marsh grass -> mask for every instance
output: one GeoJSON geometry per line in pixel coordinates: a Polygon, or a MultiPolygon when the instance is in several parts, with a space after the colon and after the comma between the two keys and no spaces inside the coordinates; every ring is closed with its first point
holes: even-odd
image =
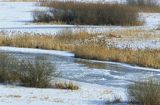
{"type": "Polygon", "coordinates": [[[55,88],[62,89],[74,90],[78,90],[79,88],[80,87],[72,82],[57,82],[54,84],[55,88]]]}
{"type": "Polygon", "coordinates": [[[146,81],[142,81],[136,82],[133,84],[129,85],[128,90],[128,98],[132,105],[159,105],[160,101],[160,82],[155,80],[150,80],[146,81]]]}
{"type": "Polygon", "coordinates": [[[63,22],[67,24],[90,25],[142,25],[143,23],[138,21],[138,13],[136,9],[127,5],[121,4],[107,4],[102,2],[94,3],[77,2],[71,1],[44,1],[39,3],[40,6],[45,6],[50,8],[49,10],[45,11],[35,11],[33,12],[33,16],[34,22],[48,22],[59,21],[63,22]]]}
{"type": "Polygon", "coordinates": [[[83,45],[76,47],[75,52],[74,50],[75,56],[75,57],[89,59],[99,60],[103,60],[119,62],[128,63],[133,65],[137,65],[141,66],[146,67],[160,68],[160,50],[155,50],[151,49],[137,50],[127,49],[109,48],[102,46],[100,46],[96,44],[90,44],[86,45],[83,45]]]}

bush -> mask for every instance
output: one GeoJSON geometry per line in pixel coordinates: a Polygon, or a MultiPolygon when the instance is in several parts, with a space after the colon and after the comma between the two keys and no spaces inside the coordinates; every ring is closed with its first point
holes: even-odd
{"type": "Polygon", "coordinates": [[[160,103],[160,82],[154,80],[150,80],[148,81],[143,81],[137,82],[133,84],[129,85],[128,90],[128,95],[129,101],[132,103],[130,104],[146,105],[159,105],[160,103]]]}
{"type": "Polygon", "coordinates": [[[55,73],[56,74],[54,70],[56,69],[48,62],[46,60],[41,58],[42,59],[37,58],[32,60],[28,59],[24,59],[20,60],[15,57],[12,56],[4,53],[0,53],[0,83],[18,83],[18,85],[20,85],[30,87],[44,88],[48,88],[52,87],[51,82],[51,78],[52,80],[55,75],[56,77],[55,73]]]}
{"type": "Polygon", "coordinates": [[[140,24],[137,20],[138,15],[137,10],[129,6],[122,4],[109,4],[99,3],[95,4],[93,3],[75,2],[71,2],[63,1],[65,2],[59,1],[49,1],[47,2],[42,2],[39,4],[43,6],[47,6],[50,8],[47,12],[43,12],[39,11],[33,12],[33,17],[35,22],[46,22],[57,21],[61,21],[68,24],[92,25],[138,25],[140,24]]]}
{"type": "Polygon", "coordinates": [[[49,82],[52,80],[52,76],[53,78],[55,74],[53,73],[53,69],[54,69],[49,62],[48,62],[44,60],[40,60],[39,58],[37,59],[33,62],[29,60],[26,60],[22,61],[22,62],[19,66],[19,73],[18,71],[19,75],[20,82],[23,86],[32,87],[36,87],[41,88],[52,87],[51,83],[49,82]]]}
{"type": "Polygon", "coordinates": [[[157,4],[157,0],[127,0],[127,3],[130,5],[145,6],[149,6],[153,7],[154,6],[159,6],[157,4]]]}
{"type": "Polygon", "coordinates": [[[52,11],[47,10],[49,11],[45,11],[35,10],[35,12],[34,10],[32,14],[34,22],[42,22],[40,21],[45,22],[51,22],[53,20],[53,16],[49,13],[52,11]]]}
{"type": "Polygon", "coordinates": [[[14,75],[16,71],[16,65],[15,64],[17,63],[14,58],[9,55],[7,55],[4,53],[0,53],[0,83],[10,83],[16,81],[17,79],[16,75],[14,75]]]}

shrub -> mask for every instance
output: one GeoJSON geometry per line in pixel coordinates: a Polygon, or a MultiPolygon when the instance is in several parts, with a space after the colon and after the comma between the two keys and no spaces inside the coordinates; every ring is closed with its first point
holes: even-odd
{"type": "Polygon", "coordinates": [[[15,64],[17,63],[13,57],[4,53],[1,52],[0,55],[0,83],[9,83],[14,82],[18,79],[17,78],[15,74],[16,70],[16,65],[15,64]]]}
{"type": "Polygon", "coordinates": [[[20,82],[23,86],[32,87],[44,88],[48,88],[52,87],[51,83],[49,82],[53,79],[52,76],[53,78],[55,74],[54,73],[54,69],[49,62],[45,61],[46,60],[41,60],[38,58],[37,60],[36,58],[34,62],[33,62],[29,60],[26,60],[22,61],[22,62],[19,66],[19,73],[18,71],[19,75],[20,82]]]}
{"type": "Polygon", "coordinates": [[[35,12],[34,10],[32,14],[34,22],[47,22],[47,23],[52,21],[53,20],[53,16],[49,13],[52,11],[47,10],[49,11],[45,11],[35,10],[35,12]]]}
{"type": "Polygon", "coordinates": [[[20,85],[30,87],[44,88],[48,88],[52,87],[51,82],[51,81],[56,74],[54,70],[55,70],[54,66],[52,66],[49,62],[44,59],[40,58],[33,59],[32,61],[29,59],[24,59],[20,60],[15,57],[12,56],[4,53],[0,53],[0,83],[18,83],[18,85],[20,85]]]}
{"type": "Polygon", "coordinates": [[[127,3],[130,5],[145,6],[151,6],[149,7],[153,6],[151,7],[156,6],[157,6],[157,0],[127,0],[127,3]]]}
{"type": "Polygon", "coordinates": [[[68,82],[61,83],[63,82],[56,82],[55,84],[55,88],[62,89],[67,89],[74,90],[78,90],[79,88],[79,87],[71,82],[66,83],[68,82]]]}
{"type": "Polygon", "coordinates": [[[156,3],[159,1],[157,0],[127,0],[127,4],[135,8],[139,11],[142,12],[142,11],[145,12],[160,12],[160,6],[158,4],[160,3],[156,3]]]}
{"type": "Polygon", "coordinates": [[[142,81],[136,82],[133,84],[129,85],[128,90],[128,98],[131,103],[131,104],[146,105],[159,105],[160,103],[160,82],[154,80],[151,80],[147,81],[142,81]]]}
{"type": "Polygon", "coordinates": [[[37,14],[37,12],[34,12],[33,15],[34,21],[42,22],[55,21],[61,21],[68,24],[77,24],[86,25],[84,24],[93,25],[133,25],[137,25],[138,21],[137,19],[138,15],[137,10],[132,7],[122,4],[110,4],[98,3],[96,4],[92,3],[76,2],[68,1],[70,2],[64,1],[50,1],[46,2],[42,2],[39,4],[43,6],[47,6],[51,9],[46,12],[41,12],[40,10],[37,14]]]}

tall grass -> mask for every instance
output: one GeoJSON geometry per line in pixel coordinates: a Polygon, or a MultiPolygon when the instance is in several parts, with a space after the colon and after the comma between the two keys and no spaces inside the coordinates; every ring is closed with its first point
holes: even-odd
{"type": "Polygon", "coordinates": [[[7,37],[4,35],[0,35],[0,45],[9,46],[20,47],[35,48],[39,48],[53,50],[63,50],[72,51],[74,50],[76,45],[80,43],[84,43],[86,39],[87,40],[90,39],[94,37],[94,35],[92,35],[86,32],[72,33],[74,32],[67,30],[69,31],[63,31],[58,34],[54,36],[50,35],[42,35],[36,34],[32,35],[28,33],[23,33],[25,34],[20,33],[16,35],[8,37],[7,37]]]}
{"type": "Polygon", "coordinates": [[[142,67],[147,67],[160,68],[160,50],[154,49],[156,50],[152,49],[137,50],[127,49],[109,48],[102,46],[98,44],[95,44],[91,43],[91,44],[77,46],[74,52],[75,53],[75,57],[89,59],[99,60],[103,60],[119,62],[127,63],[135,65],[144,66],[142,67]]]}
{"type": "Polygon", "coordinates": [[[34,11],[33,14],[33,18],[35,22],[46,22],[59,21],[63,22],[67,24],[71,24],[92,25],[140,25],[141,23],[142,22],[138,22],[138,13],[136,9],[131,7],[127,5],[121,4],[107,4],[99,2],[97,3],[88,3],[82,2],[64,1],[46,1],[40,3],[41,6],[46,6],[50,8],[49,10],[45,12],[39,11],[34,11]]]}
{"type": "Polygon", "coordinates": [[[131,103],[131,104],[136,105],[159,105],[160,103],[160,82],[159,82],[155,80],[151,80],[147,81],[140,81],[133,84],[129,85],[128,90],[128,98],[131,103]]]}

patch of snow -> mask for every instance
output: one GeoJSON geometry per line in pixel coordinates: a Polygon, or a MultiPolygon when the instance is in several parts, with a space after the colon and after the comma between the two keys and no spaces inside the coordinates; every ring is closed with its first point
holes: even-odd
{"type": "Polygon", "coordinates": [[[142,20],[146,23],[143,25],[147,26],[150,26],[151,27],[160,25],[160,13],[141,13],[139,14],[140,16],[140,20],[142,20]]]}
{"type": "Polygon", "coordinates": [[[66,51],[62,51],[52,50],[46,50],[40,49],[28,48],[24,48],[12,47],[0,46],[0,49],[1,51],[14,52],[28,53],[41,54],[46,54],[53,55],[64,56],[73,57],[74,55],[75,54],[66,51]]]}
{"type": "Polygon", "coordinates": [[[108,99],[112,100],[116,94],[122,98],[122,100],[126,100],[125,94],[125,90],[121,88],[116,88],[108,87],[100,85],[90,84],[78,82],[73,82],[79,85],[80,89],[78,90],[73,91],[69,90],[51,89],[45,89],[29,88],[21,87],[6,85],[0,85],[0,105],[105,105],[105,103],[107,100],[108,99]]]}

